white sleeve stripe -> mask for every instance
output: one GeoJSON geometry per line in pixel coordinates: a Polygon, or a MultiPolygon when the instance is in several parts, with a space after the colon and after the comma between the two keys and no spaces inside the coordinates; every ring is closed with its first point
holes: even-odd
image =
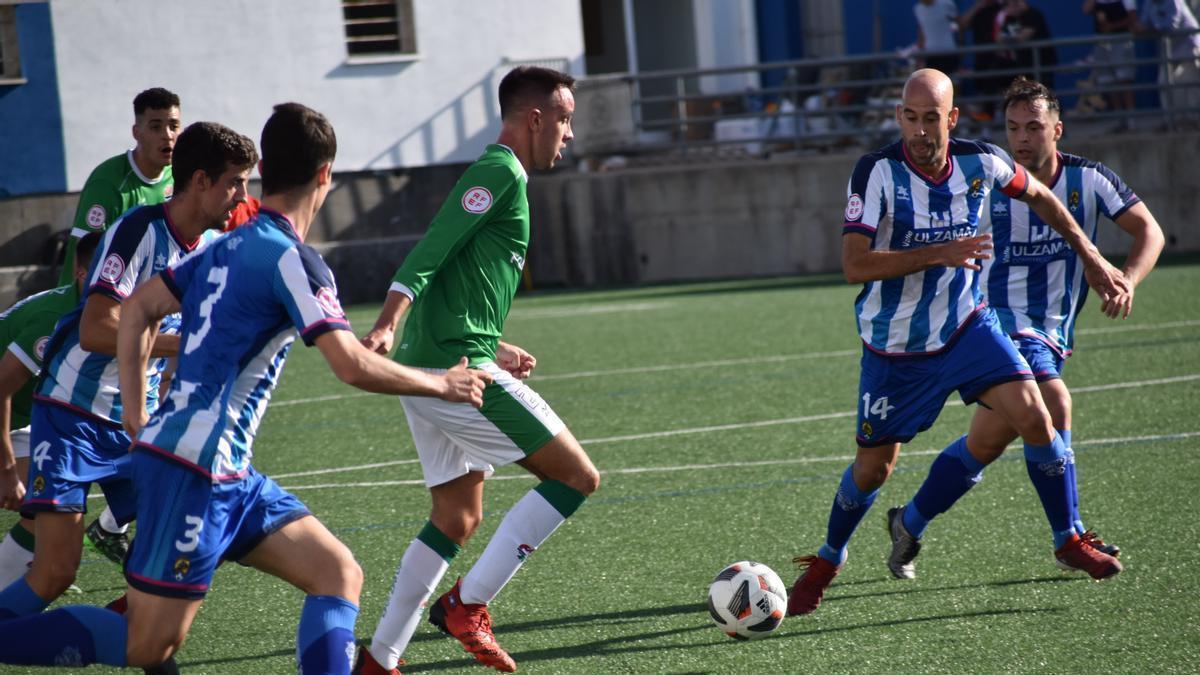
{"type": "Polygon", "coordinates": [[[11,343],[7,350],[15,356],[29,371],[35,376],[39,374],[41,369],[31,357],[27,354],[15,343],[11,343]]]}
{"type": "Polygon", "coordinates": [[[389,292],[395,291],[403,294],[408,297],[410,301],[415,301],[415,293],[407,286],[399,282],[393,282],[389,288],[389,292]]]}
{"type": "Polygon", "coordinates": [[[84,237],[92,231],[81,228],[73,228],[70,232],[70,237],[78,239],[84,237]]]}
{"type": "Polygon", "coordinates": [[[304,326],[309,326],[326,318],[325,314],[318,308],[310,286],[308,277],[298,251],[294,246],[284,253],[277,264],[281,277],[299,312],[304,326]]]}

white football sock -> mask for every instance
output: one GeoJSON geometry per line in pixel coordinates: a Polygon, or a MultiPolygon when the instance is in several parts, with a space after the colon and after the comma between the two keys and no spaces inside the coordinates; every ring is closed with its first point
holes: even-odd
{"type": "Polygon", "coordinates": [[[450,565],[444,558],[419,539],[414,539],[405,552],[397,571],[386,609],[375,631],[369,650],[377,662],[386,669],[396,668],[400,657],[410,641],[421,619],[425,604],[450,565]]]}
{"type": "Polygon", "coordinates": [[[481,556],[462,581],[459,594],[465,604],[490,603],[521,566],[529,554],[538,548],[566,519],[544,496],[535,490],[531,490],[507,513],[481,556]]]}
{"type": "Polygon", "coordinates": [[[33,558],[33,552],[24,548],[15,541],[10,532],[0,543],[0,589],[6,588],[10,584],[25,575],[33,558]]]}
{"type": "Polygon", "coordinates": [[[122,525],[118,525],[110,508],[106,507],[99,517],[100,527],[107,532],[113,534],[119,534],[127,532],[128,528],[128,524],[122,525]]]}

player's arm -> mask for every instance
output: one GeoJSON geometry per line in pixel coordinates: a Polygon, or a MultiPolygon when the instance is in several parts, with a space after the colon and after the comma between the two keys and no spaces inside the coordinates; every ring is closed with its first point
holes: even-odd
{"type": "Polygon", "coordinates": [[[361,341],[363,346],[374,353],[385,355],[390,352],[393,344],[395,331],[400,319],[411,304],[413,298],[402,290],[397,290],[395,283],[389,291],[380,315],[371,331],[361,341]]]}
{"type": "Polygon", "coordinates": [[[161,276],[156,276],[140,286],[124,303],[119,315],[119,327],[116,333],[117,345],[116,352],[121,400],[123,408],[122,417],[123,426],[131,438],[135,438],[148,419],[146,408],[147,389],[146,373],[148,361],[153,354],[153,347],[162,337],[158,332],[158,322],[165,315],[180,311],[180,302],[167,286],[161,276]]]}
{"type": "Polygon", "coordinates": [[[92,232],[104,232],[121,213],[122,200],[116,186],[94,173],[86,182],[80,194],[76,212],[67,241],[63,264],[58,285],[66,285],[72,282],[74,275],[75,251],[78,240],[92,232]]]}
{"type": "Polygon", "coordinates": [[[1016,197],[1025,203],[1046,223],[1063,237],[1079,257],[1084,266],[1085,276],[1089,284],[1103,300],[1105,313],[1114,318],[1120,308],[1127,304],[1127,297],[1132,287],[1124,275],[1107,261],[1078,225],[1065,206],[1053,195],[1052,191],[1031,175],[1026,174],[1028,183],[1023,194],[1016,197]]]}
{"type": "Polygon", "coordinates": [[[1134,289],[1152,271],[1165,244],[1165,238],[1161,228],[1154,217],[1144,203],[1139,201],[1117,216],[1114,222],[1134,239],[1122,271],[1130,286],[1129,290],[1121,304],[1108,303],[1101,310],[1114,319],[1118,312],[1126,319],[1132,310],[1134,289]]]}
{"type": "Polygon", "coordinates": [[[331,330],[316,337],[314,342],[339,380],[354,387],[371,392],[398,395],[413,395],[437,397],[454,402],[467,402],[478,408],[482,406],[483,389],[492,379],[482,371],[466,369],[466,358],[441,376],[401,365],[364,348],[348,330],[331,330]]]}
{"type": "MultiPolygon", "coordinates": [[[[80,322],[80,346],[86,351],[118,356],[118,329],[123,312],[123,304],[106,295],[94,293],[88,295],[80,322]]],[[[180,342],[180,335],[157,334],[153,340],[150,357],[170,357],[178,354],[180,342]]]]}
{"type": "Polygon", "coordinates": [[[961,267],[974,270],[980,269],[977,260],[990,258],[992,246],[990,234],[962,238],[948,242],[899,251],[876,251],[871,249],[872,241],[868,236],[855,232],[846,232],[843,236],[842,256],[843,272],[848,283],[857,284],[900,277],[934,267],[961,267]]]}
{"type": "Polygon", "coordinates": [[[33,374],[10,350],[6,350],[0,358],[0,508],[17,511],[26,490],[16,469],[16,459],[10,436],[11,430],[11,401],[14,396],[25,384],[33,374]]]}

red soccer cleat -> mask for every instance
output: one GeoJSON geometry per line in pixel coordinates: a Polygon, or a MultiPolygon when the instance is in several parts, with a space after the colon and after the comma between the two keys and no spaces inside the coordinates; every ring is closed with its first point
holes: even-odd
{"type": "Polygon", "coordinates": [[[1107,543],[1102,539],[1092,530],[1088,530],[1080,536],[1087,544],[1101,552],[1116,558],[1120,556],[1120,549],[1117,545],[1107,543]]]}
{"type": "Polygon", "coordinates": [[[442,632],[459,640],[467,652],[471,654],[479,663],[502,672],[516,672],[517,665],[510,655],[499,646],[492,631],[490,615],[485,604],[463,604],[460,595],[461,578],[451,589],[440,597],[430,610],[429,622],[439,628],[442,632]]]}
{"type": "Polygon", "coordinates": [[[1114,576],[1123,570],[1123,566],[1116,558],[1105,553],[1089,544],[1087,539],[1073,534],[1070,539],[1059,549],[1055,552],[1056,562],[1060,568],[1069,571],[1086,571],[1093,579],[1102,580],[1114,576]]]}
{"type": "Polygon", "coordinates": [[[840,566],[836,566],[819,556],[801,556],[794,559],[798,567],[805,570],[793,585],[788,601],[788,615],[793,616],[811,613],[818,607],[826,590],[840,570],[840,566]]]}
{"type": "MultiPolygon", "coordinates": [[[[350,675],[402,675],[398,668],[386,669],[376,661],[367,648],[359,646],[358,655],[350,675]]],[[[402,659],[397,665],[403,665],[404,661],[402,659]]]]}

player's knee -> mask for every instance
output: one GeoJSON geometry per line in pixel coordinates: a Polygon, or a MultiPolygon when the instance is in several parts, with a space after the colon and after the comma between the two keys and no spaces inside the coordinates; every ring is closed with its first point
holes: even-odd
{"type": "Polygon", "coordinates": [[[880,461],[860,462],[855,463],[853,475],[856,486],[860,489],[866,491],[872,491],[882,486],[890,476],[895,466],[894,462],[880,461]]]}
{"type": "Polygon", "coordinates": [[[126,652],[127,666],[132,667],[150,668],[160,665],[173,655],[181,647],[185,635],[181,632],[158,632],[148,635],[138,635],[137,631],[130,630],[128,638],[126,652]]]}
{"type": "Polygon", "coordinates": [[[598,489],[600,481],[600,473],[589,463],[587,466],[582,468],[566,478],[563,482],[573,489],[578,491],[586,497],[592,494],[598,489]]]}
{"type": "Polygon", "coordinates": [[[450,539],[460,545],[464,544],[473,534],[483,521],[482,511],[464,510],[449,516],[435,516],[433,520],[438,529],[450,539]]]}
{"type": "Polygon", "coordinates": [[[28,583],[34,592],[44,598],[50,599],[59,597],[75,582],[78,565],[78,561],[55,559],[45,561],[36,561],[28,578],[28,583]]]}
{"type": "Polygon", "coordinates": [[[1040,444],[1053,437],[1053,426],[1048,412],[1042,406],[1027,406],[1012,413],[1011,423],[1025,441],[1040,444]]]}

